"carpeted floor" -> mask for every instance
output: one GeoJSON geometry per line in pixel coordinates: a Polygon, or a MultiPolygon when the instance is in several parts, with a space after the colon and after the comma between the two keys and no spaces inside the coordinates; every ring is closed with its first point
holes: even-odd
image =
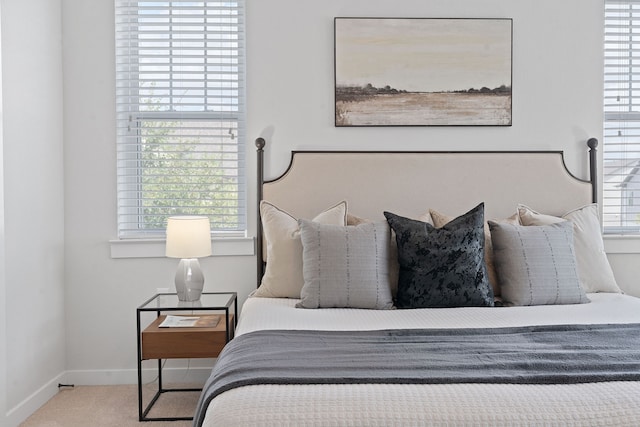
{"type": "MultiPolygon", "coordinates": [[[[77,386],[73,388],[62,389],[54,397],[23,423],[20,427],[130,427],[134,426],[159,427],[187,427],[192,425],[190,421],[154,422],[138,422],[138,398],[136,385],[117,385],[115,386],[77,386]]],[[[154,417],[166,416],[170,417],[183,416],[192,416],[199,396],[199,392],[173,392],[163,393],[148,415],[154,417]]],[[[145,386],[144,393],[145,404],[149,402],[153,395],[153,385],[145,386]]]]}

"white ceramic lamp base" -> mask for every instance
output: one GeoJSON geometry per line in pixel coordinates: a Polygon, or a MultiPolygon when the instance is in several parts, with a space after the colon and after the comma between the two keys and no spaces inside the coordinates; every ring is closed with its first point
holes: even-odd
{"type": "Polygon", "coordinates": [[[178,266],[175,277],[175,285],[178,298],[181,301],[199,301],[203,289],[204,281],[204,277],[197,258],[193,258],[191,259],[181,259],[178,266]]]}

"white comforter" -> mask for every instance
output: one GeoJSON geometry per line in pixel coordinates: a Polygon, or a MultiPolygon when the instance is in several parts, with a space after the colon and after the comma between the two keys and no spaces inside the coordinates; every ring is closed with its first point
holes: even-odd
{"type": "MultiPolygon", "coordinates": [[[[560,385],[458,384],[436,385],[274,385],[249,386],[228,391],[217,397],[208,408],[204,426],[327,426],[460,425],[587,425],[640,426],[640,382],[607,382],[603,383],[560,385]]],[[[293,308],[297,300],[250,298],[244,305],[236,335],[262,329],[366,330],[406,328],[481,328],[560,324],[640,323],[640,299],[618,294],[589,294],[591,304],[529,307],[397,310],[385,311],[377,310],[331,309],[308,310],[293,308]]]]}

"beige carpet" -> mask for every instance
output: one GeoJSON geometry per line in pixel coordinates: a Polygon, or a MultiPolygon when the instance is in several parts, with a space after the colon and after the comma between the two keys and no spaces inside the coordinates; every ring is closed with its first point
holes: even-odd
{"type": "MultiPolygon", "coordinates": [[[[23,423],[20,427],[109,427],[113,426],[122,427],[138,426],[155,427],[187,427],[192,425],[191,421],[155,422],[138,422],[138,398],[136,385],[118,385],[116,386],[77,386],[73,388],[62,389],[54,397],[23,423]]],[[[199,396],[199,392],[170,392],[163,393],[148,415],[154,417],[166,416],[170,417],[183,416],[192,416],[199,396]]],[[[153,385],[145,386],[144,395],[147,404],[153,395],[153,385]]]]}

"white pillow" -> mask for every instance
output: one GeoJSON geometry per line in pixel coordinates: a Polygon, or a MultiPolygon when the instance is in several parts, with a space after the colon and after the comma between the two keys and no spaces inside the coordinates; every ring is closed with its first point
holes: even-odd
{"type": "Polygon", "coordinates": [[[580,281],[586,292],[606,292],[621,293],[614,276],[605,252],[598,212],[597,204],[590,204],[569,212],[560,217],[552,216],[539,213],[524,205],[518,205],[519,222],[523,225],[546,225],[568,220],[574,223],[574,238],[576,257],[580,281]]]}
{"type": "MultiPolygon", "coordinates": [[[[300,292],[304,282],[302,271],[302,245],[299,231],[298,220],[291,215],[272,204],[263,200],[260,204],[260,212],[267,252],[265,272],[260,287],[251,295],[258,297],[285,298],[300,298],[300,292]]],[[[347,202],[343,201],[317,215],[313,220],[322,224],[346,225],[347,202]]]]}

